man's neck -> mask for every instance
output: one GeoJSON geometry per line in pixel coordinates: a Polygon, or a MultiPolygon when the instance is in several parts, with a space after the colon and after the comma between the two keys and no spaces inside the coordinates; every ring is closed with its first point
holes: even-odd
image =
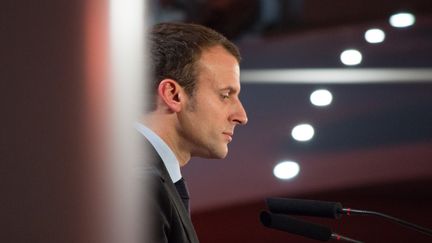
{"type": "Polygon", "coordinates": [[[179,162],[180,166],[181,167],[185,166],[191,158],[191,154],[184,148],[182,148],[179,137],[175,130],[175,126],[169,122],[170,119],[163,118],[162,120],[162,115],[158,114],[151,113],[147,115],[142,120],[141,118],[141,122],[145,125],[160,137],[168,146],[172,150],[176,157],[179,162]]]}

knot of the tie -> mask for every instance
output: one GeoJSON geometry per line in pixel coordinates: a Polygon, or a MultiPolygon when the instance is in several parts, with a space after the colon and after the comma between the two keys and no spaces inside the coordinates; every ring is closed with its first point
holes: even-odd
{"type": "Polygon", "coordinates": [[[188,212],[190,212],[189,205],[189,194],[186,183],[184,179],[185,178],[181,178],[180,180],[175,183],[176,188],[181,198],[184,205],[188,212]]]}

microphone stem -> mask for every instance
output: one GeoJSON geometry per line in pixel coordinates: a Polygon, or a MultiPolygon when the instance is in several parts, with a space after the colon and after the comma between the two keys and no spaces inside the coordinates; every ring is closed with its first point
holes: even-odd
{"type": "Polygon", "coordinates": [[[432,230],[415,224],[409,222],[392,216],[377,212],[371,211],[362,210],[350,209],[342,208],[342,212],[347,215],[368,215],[379,216],[391,221],[395,222],[406,227],[410,228],[427,235],[432,236],[432,230]]]}
{"type": "Polygon", "coordinates": [[[336,240],[343,241],[351,242],[356,243],[362,243],[364,242],[356,240],[340,235],[336,233],[332,233],[331,238],[336,240]]]}

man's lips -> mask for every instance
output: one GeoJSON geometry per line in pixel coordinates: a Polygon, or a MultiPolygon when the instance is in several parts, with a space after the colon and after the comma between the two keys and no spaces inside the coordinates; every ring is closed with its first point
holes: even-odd
{"type": "Polygon", "coordinates": [[[232,141],[233,133],[234,132],[223,132],[223,134],[227,136],[230,143],[232,141]]]}

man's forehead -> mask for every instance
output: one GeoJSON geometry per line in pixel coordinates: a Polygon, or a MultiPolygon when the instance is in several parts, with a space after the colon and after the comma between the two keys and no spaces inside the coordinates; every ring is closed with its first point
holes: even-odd
{"type": "Polygon", "coordinates": [[[222,90],[228,90],[231,92],[239,92],[240,88],[239,78],[240,74],[239,64],[237,60],[232,54],[227,51],[220,45],[204,50],[200,58],[197,62],[197,75],[198,79],[197,82],[197,86],[208,86],[213,88],[211,89],[222,90]]]}

